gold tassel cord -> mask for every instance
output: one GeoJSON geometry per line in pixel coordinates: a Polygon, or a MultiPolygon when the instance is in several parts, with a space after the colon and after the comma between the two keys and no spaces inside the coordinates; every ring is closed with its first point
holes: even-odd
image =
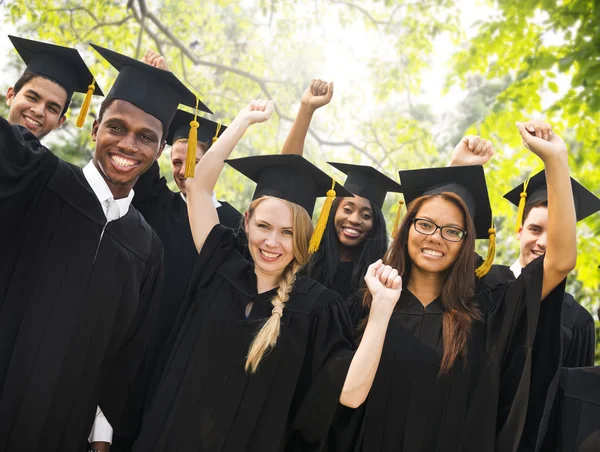
{"type": "Polygon", "coordinates": [[[221,127],[221,122],[217,123],[216,132],[213,138],[212,139],[212,144],[214,144],[217,140],[218,139],[221,127]]]}
{"type": "Polygon", "coordinates": [[[334,189],[335,185],[335,180],[332,180],[332,188],[328,190],[326,195],[327,197],[325,201],[318,220],[311,238],[309,245],[309,254],[313,254],[318,251],[324,232],[326,228],[332,204],[336,196],[336,193],[334,189]]]}
{"type": "Polygon", "coordinates": [[[531,178],[527,178],[527,179],[524,183],[523,192],[520,193],[520,198],[518,206],[517,216],[515,228],[515,233],[518,233],[520,229],[522,224],[524,211],[526,203],[527,196],[527,192],[528,184],[531,178]]]}
{"type": "Polygon", "coordinates": [[[478,278],[481,278],[487,274],[491,268],[494,260],[496,247],[496,230],[493,226],[488,230],[489,238],[489,244],[487,256],[481,266],[476,269],[475,273],[478,278]]]}
{"type": "Polygon", "coordinates": [[[81,129],[83,126],[88,113],[91,102],[92,96],[95,90],[95,80],[94,78],[89,86],[81,108],[76,122],[76,126],[81,129]]]}
{"type": "Polygon", "coordinates": [[[197,118],[197,110],[199,102],[199,99],[196,95],[196,108],[194,111],[194,119],[190,123],[190,131],[188,136],[187,151],[185,165],[185,170],[184,174],[185,178],[194,177],[195,168],[196,164],[197,140],[197,133],[199,125],[197,118]]]}
{"type": "Polygon", "coordinates": [[[395,218],[394,225],[393,223],[392,237],[395,238],[397,234],[402,216],[402,207],[404,204],[404,200],[400,200],[398,204],[398,206],[395,218]]]}

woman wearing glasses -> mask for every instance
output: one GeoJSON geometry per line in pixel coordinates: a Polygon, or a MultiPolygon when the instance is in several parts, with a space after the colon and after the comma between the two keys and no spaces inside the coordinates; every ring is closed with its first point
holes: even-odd
{"type": "MultiPolygon", "coordinates": [[[[385,258],[385,263],[398,270],[403,279],[403,290],[389,322],[380,360],[372,386],[363,388],[369,393],[361,428],[345,431],[359,451],[454,451],[458,452],[514,450],[525,422],[526,404],[512,407],[505,425],[497,425],[498,405],[504,403],[501,384],[502,366],[509,341],[521,340],[526,354],[530,338],[534,337],[540,303],[560,302],[564,288],[563,280],[576,263],[575,218],[565,144],[556,134],[545,140],[528,132],[532,124],[517,123],[524,145],[543,160],[547,171],[548,193],[548,243],[546,255],[528,265],[519,278],[492,291],[475,294],[475,239],[487,237],[491,223],[491,212],[482,166],[439,168],[399,172],[409,210],[385,258]],[[528,329],[518,328],[526,313],[528,329]],[[358,430],[360,438],[353,437],[358,430]]],[[[352,309],[368,313],[360,326],[370,315],[371,293],[367,293],[352,309]]]]}

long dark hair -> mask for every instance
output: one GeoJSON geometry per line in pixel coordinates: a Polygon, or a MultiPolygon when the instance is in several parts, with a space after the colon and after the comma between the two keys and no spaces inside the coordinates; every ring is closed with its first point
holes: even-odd
{"type": "MultiPolygon", "coordinates": [[[[352,253],[353,270],[351,278],[351,287],[355,290],[360,288],[369,265],[384,256],[388,246],[387,231],[384,217],[380,208],[369,201],[373,216],[373,226],[368,236],[359,244],[353,248],[352,253]]],[[[307,275],[327,287],[332,286],[336,271],[340,262],[338,249],[339,241],[334,225],[335,214],[343,198],[335,198],[329,215],[326,229],[319,249],[313,256],[306,269],[307,275]]]]}
{"type": "MultiPolygon", "coordinates": [[[[473,322],[483,319],[474,299],[475,287],[475,234],[473,222],[466,205],[460,197],[453,193],[443,192],[444,193],[422,196],[416,199],[408,206],[407,213],[400,226],[397,234],[384,258],[384,263],[397,269],[403,280],[403,286],[407,287],[411,272],[412,264],[408,250],[408,236],[414,220],[423,204],[432,199],[438,197],[454,204],[462,211],[465,227],[467,232],[456,260],[448,270],[441,295],[441,301],[445,309],[442,328],[443,334],[444,351],[440,367],[440,374],[448,374],[455,362],[458,356],[462,357],[466,366],[467,348],[467,341],[473,322]]],[[[362,302],[366,307],[370,307],[372,299],[370,292],[366,291],[362,302]]]]}

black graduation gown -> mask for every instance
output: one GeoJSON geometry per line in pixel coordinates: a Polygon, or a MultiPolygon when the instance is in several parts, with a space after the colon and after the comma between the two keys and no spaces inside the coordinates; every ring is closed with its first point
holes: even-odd
{"type": "Polygon", "coordinates": [[[340,262],[335,273],[331,289],[339,293],[343,300],[347,300],[352,293],[359,289],[352,286],[351,282],[354,266],[353,262],[340,262]]]}
{"type": "Polygon", "coordinates": [[[555,400],[553,413],[558,420],[557,424],[546,438],[545,444],[540,450],[545,451],[568,452],[600,452],[600,367],[584,367],[582,368],[562,368],[559,377],[559,389],[555,400]]]}
{"type": "MultiPolygon", "coordinates": [[[[595,335],[593,318],[589,312],[575,301],[570,294],[565,292],[561,304],[551,303],[542,303],[532,354],[532,376],[526,424],[519,448],[520,452],[539,450],[539,443],[543,438],[539,430],[543,418],[551,415],[551,410],[557,382],[553,383],[561,366],[568,367],[588,366],[593,364],[595,335]],[[560,330],[561,335],[555,334],[560,330]]],[[[525,353],[520,344],[514,344],[503,367],[503,395],[498,422],[501,426],[506,419],[511,402],[518,390],[519,379],[524,365],[525,353]]],[[[492,287],[516,279],[508,266],[494,265],[483,280],[484,284],[492,287]]],[[[520,330],[524,330],[527,326],[521,321],[520,330]]],[[[553,418],[549,425],[555,425],[558,420],[553,418]]],[[[554,430],[550,427],[550,436],[554,430]]]]}
{"type": "MultiPolygon", "coordinates": [[[[474,323],[468,340],[467,366],[459,357],[449,376],[438,376],[440,362],[443,354],[442,323],[444,308],[439,298],[424,308],[416,297],[405,287],[389,324],[379,367],[365,407],[366,412],[361,432],[348,432],[357,439],[355,450],[368,451],[400,451],[404,452],[425,451],[485,452],[512,450],[511,440],[518,439],[522,425],[515,425],[502,432],[503,440],[497,435],[496,420],[501,389],[502,364],[509,342],[518,340],[527,344],[527,334],[516,337],[519,320],[524,316],[533,316],[533,326],[540,307],[543,263],[540,259],[526,268],[519,279],[495,289],[481,292],[476,297],[484,319],[474,323]]],[[[517,411],[527,409],[525,398],[524,405],[512,408],[517,411]]],[[[555,290],[561,295],[565,287],[561,285],[555,290]]],[[[356,309],[362,309],[359,304],[355,304],[356,309]]]]}
{"type": "Polygon", "coordinates": [[[198,257],[185,303],[186,314],[178,319],[179,334],[152,404],[144,417],[141,433],[134,447],[135,452],[159,451],[258,452],[288,450],[308,451],[317,450],[325,439],[334,414],[352,355],[353,343],[347,311],[338,295],[308,277],[299,277],[285,307],[277,345],[263,360],[256,374],[250,375],[244,371],[245,357],[255,333],[271,314],[274,290],[261,294],[256,293],[256,278],[251,264],[236,251],[233,232],[217,224],[209,235],[198,257]],[[245,320],[244,311],[250,301],[254,302],[250,315],[245,320]]]}
{"type": "MultiPolygon", "coordinates": [[[[155,162],[145,174],[141,176],[134,188],[135,195],[132,203],[143,215],[146,220],[156,232],[164,247],[164,281],[160,304],[154,355],[159,355],[163,350],[181,307],[198,253],[194,244],[188,217],[187,205],[179,192],[175,193],[168,188],[165,178],[160,178],[158,162],[155,162]]],[[[217,208],[220,224],[232,229],[239,227],[242,217],[239,212],[227,203],[220,201],[222,206],[217,208]]]]}
{"type": "MultiPolygon", "coordinates": [[[[595,346],[595,328],[593,316],[584,307],[577,303],[571,294],[565,293],[563,300],[562,307],[561,323],[562,327],[562,352],[561,365],[564,367],[583,367],[592,366],[594,362],[595,346]]],[[[516,278],[508,266],[498,265],[493,265],[489,273],[484,277],[483,282],[489,286],[493,287],[516,278]]]]}
{"type": "Polygon", "coordinates": [[[162,274],[162,244],[142,217],[132,206],[124,217],[107,224],[101,206],[80,169],[62,161],[41,145],[31,132],[0,120],[0,451],[83,451],[94,419],[97,405],[101,407],[110,423],[119,431],[124,400],[129,397],[131,384],[139,366],[154,327],[162,274]]]}

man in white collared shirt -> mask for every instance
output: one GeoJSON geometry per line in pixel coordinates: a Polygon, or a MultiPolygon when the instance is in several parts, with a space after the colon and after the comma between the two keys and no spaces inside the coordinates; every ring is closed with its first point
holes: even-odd
{"type": "MultiPolygon", "coordinates": [[[[100,433],[103,414],[117,433],[136,430],[129,420],[136,381],[144,369],[147,346],[154,332],[162,278],[163,255],[160,240],[138,211],[130,205],[133,195],[132,188],[140,175],[152,165],[164,147],[164,133],[179,103],[196,104],[196,97],[173,75],[102,48],[95,48],[121,71],[93,126],[93,139],[96,143],[93,161],[83,170],[61,160],[40,144],[35,135],[0,118],[0,296],[0,450],[7,452],[31,452],[39,450],[84,451],[95,418],[94,436],[100,433]]],[[[107,450],[110,437],[92,437],[103,440],[91,444],[97,450],[107,450]]]]}
{"type": "MultiPolygon", "coordinates": [[[[520,450],[534,450],[537,442],[542,440],[538,433],[542,417],[548,410],[554,394],[551,384],[555,374],[535,372],[536,364],[554,362],[555,366],[546,366],[547,369],[554,368],[557,373],[559,367],[581,367],[593,365],[595,348],[595,329],[593,317],[586,309],[577,303],[571,295],[565,292],[562,303],[550,302],[542,303],[533,350],[533,370],[525,431],[521,441],[520,450]]],[[[510,266],[494,265],[489,273],[483,280],[484,284],[494,287],[520,277],[523,268],[536,259],[543,258],[546,252],[548,215],[547,192],[545,173],[541,172],[503,196],[518,207],[523,192],[526,200],[517,234],[520,246],[519,258],[510,266]]],[[[577,221],[581,220],[600,209],[600,200],[575,180],[571,178],[577,221]]],[[[510,380],[512,374],[517,374],[521,365],[518,359],[504,365],[505,371],[503,377],[509,386],[517,382],[510,380]]],[[[543,123],[538,123],[543,130],[548,126],[543,123]]]]}

